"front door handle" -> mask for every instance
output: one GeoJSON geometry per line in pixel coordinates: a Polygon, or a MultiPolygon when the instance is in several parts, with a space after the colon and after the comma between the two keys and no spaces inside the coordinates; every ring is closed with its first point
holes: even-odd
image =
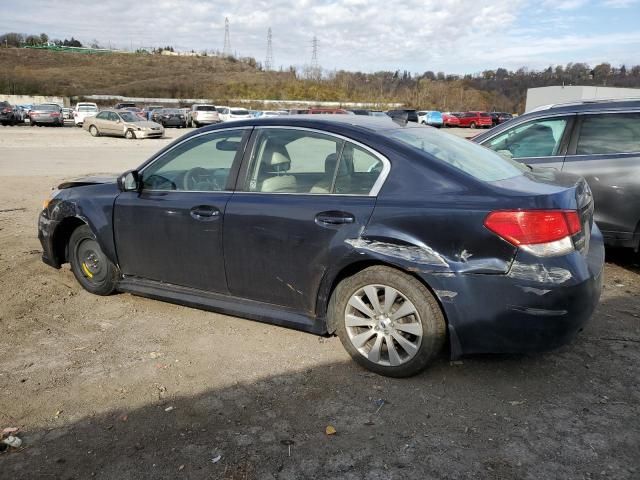
{"type": "Polygon", "coordinates": [[[200,205],[192,208],[190,212],[191,217],[197,220],[202,220],[207,221],[216,219],[220,217],[220,210],[215,207],[206,205],[200,205]]]}
{"type": "Polygon", "coordinates": [[[354,223],[356,218],[351,214],[347,212],[337,211],[325,211],[317,214],[315,218],[315,222],[321,226],[326,225],[338,225],[354,223]]]}

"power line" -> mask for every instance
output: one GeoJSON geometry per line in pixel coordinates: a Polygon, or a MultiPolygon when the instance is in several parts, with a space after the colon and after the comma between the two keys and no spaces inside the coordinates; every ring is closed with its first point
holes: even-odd
{"type": "Polygon", "coordinates": [[[272,69],[274,65],[273,55],[272,42],[272,31],[270,27],[269,27],[267,35],[267,50],[265,62],[265,70],[268,70],[267,71],[272,69]]]}
{"type": "Polygon", "coordinates": [[[229,21],[227,17],[225,17],[225,33],[224,40],[223,55],[226,56],[230,56],[232,55],[231,51],[230,32],[230,26],[229,21]]]}

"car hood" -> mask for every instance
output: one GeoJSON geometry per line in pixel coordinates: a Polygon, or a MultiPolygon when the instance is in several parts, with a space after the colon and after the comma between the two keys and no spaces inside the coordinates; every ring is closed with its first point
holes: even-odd
{"type": "Polygon", "coordinates": [[[98,174],[96,175],[88,176],[70,180],[63,182],[56,187],[60,190],[75,187],[82,186],[99,184],[116,183],[117,174],[98,174]]]}
{"type": "Polygon", "coordinates": [[[128,127],[152,128],[153,127],[161,127],[163,126],[158,123],[150,121],[142,121],[138,122],[125,122],[125,125],[128,127]]]}

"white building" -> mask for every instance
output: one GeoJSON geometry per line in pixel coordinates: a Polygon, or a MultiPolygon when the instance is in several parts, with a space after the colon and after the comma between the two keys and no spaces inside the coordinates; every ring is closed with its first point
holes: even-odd
{"type": "Polygon", "coordinates": [[[527,90],[525,113],[530,111],[538,107],[551,104],[564,103],[583,100],[596,99],[613,99],[634,97],[640,99],[640,89],[630,88],[603,87],[589,86],[550,86],[548,87],[532,88],[527,90]]]}

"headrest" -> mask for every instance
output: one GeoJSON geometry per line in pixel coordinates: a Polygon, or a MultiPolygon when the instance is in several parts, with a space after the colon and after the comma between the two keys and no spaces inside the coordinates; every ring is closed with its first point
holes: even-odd
{"type": "MultiPolygon", "coordinates": [[[[333,175],[335,171],[337,159],[337,154],[334,153],[327,156],[325,160],[325,174],[333,175]]],[[[343,160],[339,164],[338,168],[337,177],[342,177],[350,175],[350,171],[348,166],[348,162],[347,158],[343,156],[343,160]]]]}
{"type": "Polygon", "coordinates": [[[276,166],[286,164],[290,164],[290,158],[288,153],[285,147],[281,145],[268,144],[262,156],[262,163],[268,166],[276,166]]]}

